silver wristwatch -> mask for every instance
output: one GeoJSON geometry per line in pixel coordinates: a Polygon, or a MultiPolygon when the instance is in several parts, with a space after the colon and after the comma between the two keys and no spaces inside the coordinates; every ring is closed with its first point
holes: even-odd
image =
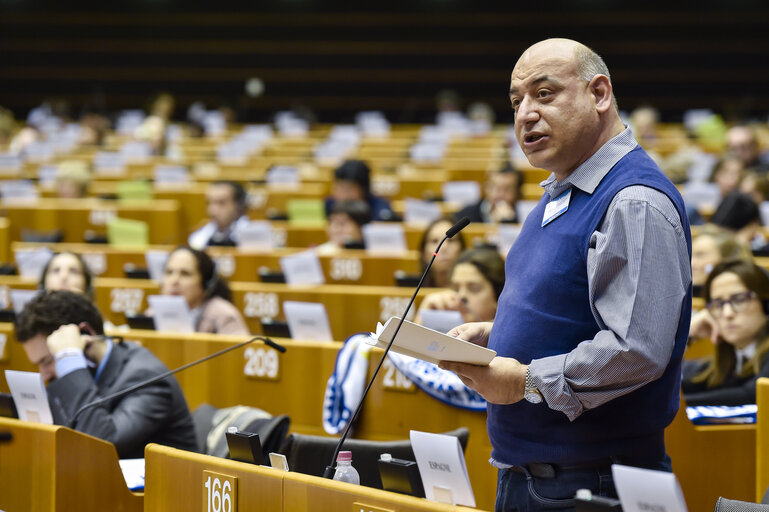
{"type": "Polygon", "coordinates": [[[529,402],[534,404],[538,404],[543,401],[543,397],[541,393],[537,388],[531,376],[530,369],[531,368],[527,367],[526,374],[524,396],[525,400],[529,402]]]}

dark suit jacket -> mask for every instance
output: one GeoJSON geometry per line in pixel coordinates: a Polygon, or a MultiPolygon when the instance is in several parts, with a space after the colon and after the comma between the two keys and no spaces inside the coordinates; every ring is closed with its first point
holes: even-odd
{"type": "MultiPolygon", "coordinates": [[[[111,442],[115,445],[120,458],[142,458],[145,444],[152,442],[192,451],[198,451],[193,421],[180,386],[174,377],[169,377],[157,383],[144,387],[101,406],[89,408],[79,415],[74,428],[79,431],[111,442]]],[[[66,425],[81,406],[154,377],[167,371],[167,367],[145,348],[130,342],[115,342],[105,367],[97,384],[88,369],[77,370],[51,382],[47,390],[55,424],[66,425]]]]}
{"type": "Polygon", "coordinates": [[[706,383],[692,383],[691,379],[706,368],[708,363],[704,360],[687,360],[683,361],[682,371],[683,375],[682,386],[685,401],[688,406],[713,405],[720,405],[733,406],[756,403],[756,382],[759,377],[769,377],[769,357],[765,357],[761,363],[760,374],[745,378],[732,374],[727,377],[721,387],[708,389],[706,383]]]}

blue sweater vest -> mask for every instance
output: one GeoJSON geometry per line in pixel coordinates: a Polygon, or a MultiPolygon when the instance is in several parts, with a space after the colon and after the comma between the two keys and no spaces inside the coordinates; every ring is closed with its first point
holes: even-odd
{"type": "MultiPolygon", "coordinates": [[[[681,195],[640,147],[636,147],[615,165],[591,195],[573,187],[568,210],[543,228],[541,224],[545,207],[550,199],[547,192],[528,217],[506,260],[506,283],[500,298],[489,345],[499,356],[512,357],[527,365],[533,359],[571,352],[581,341],[591,340],[600,329],[590,308],[587,272],[587,257],[590,237],[601,223],[612,200],[621,189],[635,185],[643,185],[659,190],[670,198],[678,211],[691,253],[688,221],[681,195]]],[[[691,308],[691,287],[681,306],[681,314],[671,359],[662,377],[634,391],[583,413],[572,422],[561,412],[550,409],[546,404],[530,404],[524,400],[512,405],[488,405],[488,431],[493,448],[492,457],[499,462],[515,465],[539,462],[574,464],[611,456],[657,461],[665,457],[664,429],[672,420],[678,410],[682,358],[689,327],[691,308]]]]}

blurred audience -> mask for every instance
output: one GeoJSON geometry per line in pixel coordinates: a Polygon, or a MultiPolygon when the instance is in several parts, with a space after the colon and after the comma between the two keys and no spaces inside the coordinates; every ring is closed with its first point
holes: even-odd
{"type": "Polygon", "coordinates": [[[511,163],[507,162],[499,169],[490,173],[484,187],[484,198],[477,203],[467,206],[454,215],[454,219],[458,220],[466,216],[473,222],[494,223],[514,223],[519,221],[516,211],[516,203],[520,199],[523,177],[522,173],[513,167],[511,163]]]}
{"type": "Polygon", "coordinates": [[[59,198],[76,199],[87,197],[88,193],[88,189],[92,178],[91,172],[87,163],[83,161],[75,160],[62,161],[56,168],[55,183],[56,194],[59,198]]]}
{"type": "Polygon", "coordinates": [[[347,160],[338,167],[335,171],[331,189],[331,196],[325,200],[326,215],[329,216],[335,203],[339,201],[357,200],[366,202],[370,209],[372,221],[385,221],[394,220],[394,214],[387,200],[374,195],[371,191],[371,170],[365,162],[358,160],[347,160]]]}
{"type": "Polygon", "coordinates": [[[762,247],[767,243],[760,232],[761,222],[759,208],[750,196],[738,192],[734,192],[724,198],[710,219],[713,224],[732,231],[740,242],[748,245],[753,249],[762,247]]]}
{"type": "Polygon", "coordinates": [[[206,225],[192,233],[188,239],[188,244],[192,247],[200,250],[208,246],[236,246],[238,239],[238,229],[249,222],[247,215],[247,194],[242,185],[233,181],[219,180],[211,183],[206,190],[206,211],[209,221],[206,225]]]}
{"type": "Polygon", "coordinates": [[[736,190],[737,190],[743,176],[743,164],[738,158],[730,154],[726,154],[716,163],[711,173],[709,181],[716,184],[718,187],[722,198],[724,198],[736,190]]]}
{"type": "Polygon", "coordinates": [[[765,173],[769,171],[769,164],[762,157],[759,146],[757,134],[752,127],[745,125],[738,125],[729,129],[726,135],[727,151],[739,159],[742,163],[744,168],[749,168],[761,173],[765,173]]]}
{"type": "Polygon", "coordinates": [[[693,317],[689,337],[709,338],[716,343],[714,355],[705,359],[684,361],[682,389],[687,405],[733,405],[754,404],[756,400],[756,381],[758,377],[769,377],[769,325],[767,321],[767,310],[769,306],[769,275],[766,270],[750,262],[735,260],[720,262],[709,275],[704,288],[707,308],[693,317]]]}
{"type": "Polygon", "coordinates": [[[46,291],[55,291],[59,290],[72,292],[82,294],[93,300],[93,290],[92,285],[93,277],[85,262],[80,255],[72,252],[62,252],[54,255],[48,262],[43,269],[39,283],[39,289],[46,291]]]}
{"type": "Polygon", "coordinates": [[[320,254],[329,254],[345,248],[351,248],[364,249],[362,227],[371,221],[370,209],[365,202],[354,200],[343,200],[335,203],[328,218],[327,230],[328,241],[317,248],[320,254]]]}
{"type": "Polygon", "coordinates": [[[241,312],[231,303],[231,292],[225,280],[218,275],[213,261],[205,252],[196,250],[190,247],[182,246],[170,253],[167,260],[161,285],[161,294],[183,296],[193,316],[193,322],[196,332],[242,335],[248,335],[249,331],[241,312]]]}
{"type": "MultiPolygon", "coordinates": [[[[446,240],[434,261],[430,271],[426,276],[423,286],[428,287],[449,287],[451,283],[451,272],[457,257],[467,247],[462,231],[450,239],[446,240]]],[[[437,246],[454,223],[450,219],[442,218],[429,224],[423,233],[420,244],[421,271],[424,271],[432,257],[437,246]]]]}
{"type": "Polygon", "coordinates": [[[459,311],[462,315],[464,322],[493,321],[496,313],[498,299],[504,286],[505,275],[504,270],[504,261],[495,249],[484,247],[466,250],[458,256],[451,271],[450,282],[451,290],[440,291],[429,294],[421,302],[417,316],[417,323],[421,322],[421,311],[426,310],[450,310],[459,311]]]}
{"type": "Polygon", "coordinates": [[[737,239],[732,232],[711,224],[699,226],[693,235],[692,242],[692,284],[697,288],[703,285],[708,275],[715,265],[724,260],[739,259],[751,261],[752,255],[748,246],[737,239]]]}

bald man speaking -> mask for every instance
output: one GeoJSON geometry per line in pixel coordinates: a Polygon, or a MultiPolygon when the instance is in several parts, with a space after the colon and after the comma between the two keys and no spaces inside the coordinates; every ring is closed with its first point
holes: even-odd
{"type": "Polygon", "coordinates": [[[664,430],[678,410],[682,359],[691,315],[691,233],[680,194],[643,150],[620,119],[608,68],[595,52],[574,40],[548,39],[529,47],[512,70],[510,89],[517,139],[531,164],[553,173],[541,184],[545,194],[528,217],[506,260],[506,281],[495,322],[463,324],[449,333],[496,350],[498,355],[487,368],[448,362],[441,363],[488,400],[488,430],[493,449],[491,462],[499,468],[497,511],[573,510],[575,490],[585,487],[602,496],[616,496],[611,476],[611,463],[671,471],[671,463],[664,446],[664,430]]]}

